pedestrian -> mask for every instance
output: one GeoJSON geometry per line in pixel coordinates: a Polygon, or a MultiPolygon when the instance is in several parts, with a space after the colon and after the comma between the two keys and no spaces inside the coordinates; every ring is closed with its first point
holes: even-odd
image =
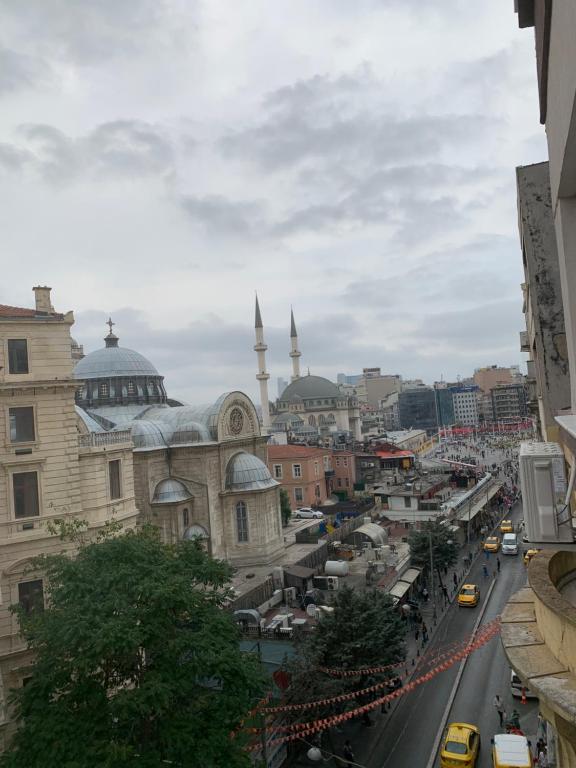
{"type": "Polygon", "coordinates": [[[420,633],[419,627],[417,626],[414,633],[415,640],[418,641],[420,633]]]}
{"type": "Polygon", "coordinates": [[[355,761],[355,756],[353,751],[352,746],[349,740],[346,740],[343,749],[343,756],[347,762],[346,764],[346,768],[353,768],[355,761]]]}
{"type": "Polygon", "coordinates": [[[538,768],[548,768],[549,763],[547,757],[546,748],[544,747],[540,752],[538,756],[538,768]]]}
{"type": "Polygon", "coordinates": [[[429,594],[427,589],[425,586],[422,590],[422,596],[426,603],[429,599],[429,594]]]}
{"type": "Polygon", "coordinates": [[[458,584],[458,579],[457,574],[455,571],[453,574],[453,579],[454,587],[457,588],[458,584]]]}
{"type": "Polygon", "coordinates": [[[442,584],[441,589],[445,601],[447,604],[448,600],[448,593],[445,585],[443,585],[442,584]]]}
{"type": "Polygon", "coordinates": [[[483,568],[483,575],[484,579],[487,579],[489,574],[488,575],[488,570],[486,565],[484,563],[483,568]]]}
{"type": "Polygon", "coordinates": [[[499,718],[499,724],[501,728],[504,723],[504,717],[505,713],[503,704],[500,695],[496,694],[493,700],[493,704],[498,714],[499,718]]]}
{"type": "Polygon", "coordinates": [[[501,565],[501,563],[498,557],[496,558],[497,566],[497,572],[500,573],[501,565]]]}

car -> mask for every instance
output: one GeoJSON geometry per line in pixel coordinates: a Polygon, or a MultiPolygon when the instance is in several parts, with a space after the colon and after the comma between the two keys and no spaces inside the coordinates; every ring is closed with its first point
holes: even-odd
{"type": "Polygon", "coordinates": [[[445,730],[441,746],[440,757],[440,764],[441,768],[475,768],[480,747],[480,731],[476,726],[469,724],[456,722],[448,725],[445,730]]]}
{"type": "Polygon", "coordinates": [[[490,536],[492,537],[487,537],[483,545],[483,549],[488,552],[498,552],[500,545],[500,539],[496,536],[490,536]]]}
{"type": "Polygon", "coordinates": [[[532,692],[521,680],[512,669],[511,671],[511,681],[510,685],[512,696],[516,698],[522,698],[524,693],[525,699],[538,699],[537,695],[532,692]]]}
{"type": "Polygon", "coordinates": [[[514,533],[505,533],[502,539],[501,551],[503,555],[517,555],[519,551],[517,535],[514,533]]]}
{"type": "Polygon", "coordinates": [[[530,768],[533,764],[530,752],[530,746],[528,741],[524,735],[514,734],[496,734],[493,739],[492,758],[494,768],[508,768],[511,766],[515,766],[519,768],[530,768]]]}
{"type": "Polygon", "coordinates": [[[504,534],[505,533],[513,533],[514,529],[512,521],[508,520],[502,520],[500,524],[500,532],[504,534]]]}
{"type": "Polygon", "coordinates": [[[532,548],[533,549],[528,549],[524,552],[523,557],[523,561],[526,566],[528,565],[530,561],[537,553],[541,551],[540,549],[532,548]]]}
{"type": "Polygon", "coordinates": [[[313,509],[309,507],[303,507],[296,510],[295,517],[297,519],[321,519],[325,516],[321,511],[313,509]]]}
{"type": "Polygon", "coordinates": [[[474,607],[478,604],[480,597],[480,591],[477,585],[473,584],[463,584],[458,594],[458,605],[461,607],[474,607]]]}

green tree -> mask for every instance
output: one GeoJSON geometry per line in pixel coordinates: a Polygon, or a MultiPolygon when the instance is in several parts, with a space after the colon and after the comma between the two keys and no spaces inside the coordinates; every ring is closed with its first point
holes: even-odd
{"type": "Polygon", "coordinates": [[[421,530],[412,529],[408,539],[411,555],[411,560],[414,565],[421,567],[428,571],[430,570],[430,543],[431,541],[434,567],[437,572],[440,584],[442,582],[441,571],[446,567],[450,567],[456,563],[458,558],[459,545],[446,527],[437,521],[426,522],[421,530]]]}
{"type": "Polygon", "coordinates": [[[8,751],[0,758],[2,768],[79,768],[135,766],[150,768],[162,765],[242,768],[251,764],[240,739],[229,738],[261,691],[262,679],[258,662],[253,656],[241,654],[236,626],[222,607],[229,594],[230,566],[209,557],[195,541],[164,546],[152,527],[81,546],[75,559],[64,555],[43,557],[34,563],[47,575],[47,608],[20,617],[23,634],[35,655],[30,682],[12,695],[20,726],[8,751]]]}
{"type": "MultiPolygon", "coordinates": [[[[291,701],[303,702],[328,697],[352,690],[357,690],[365,686],[367,676],[349,677],[332,677],[322,672],[322,668],[362,669],[370,667],[387,666],[403,660],[405,656],[405,627],[389,595],[379,590],[356,591],[345,584],[335,595],[335,599],[331,606],[335,610],[320,619],[316,631],[303,641],[298,648],[298,652],[290,664],[292,682],[289,695],[291,701]]],[[[351,701],[349,706],[353,708],[358,702],[351,701]]],[[[311,717],[309,711],[301,720],[311,717]]],[[[385,677],[392,676],[390,671],[385,677]]]]}
{"type": "Polygon", "coordinates": [[[288,493],[285,488],[280,488],[280,501],[282,522],[283,526],[287,525],[290,519],[292,514],[290,502],[288,493]]]}

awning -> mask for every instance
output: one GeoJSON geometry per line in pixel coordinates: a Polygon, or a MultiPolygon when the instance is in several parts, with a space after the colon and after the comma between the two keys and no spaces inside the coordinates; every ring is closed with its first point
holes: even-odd
{"type": "Polygon", "coordinates": [[[466,522],[470,521],[480,512],[484,509],[490,499],[500,490],[501,486],[500,484],[496,484],[486,491],[482,491],[478,500],[470,509],[469,511],[465,511],[459,514],[459,520],[466,522]]]}
{"type": "Polygon", "coordinates": [[[421,572],[420,569],[414,568],[409,568],[401,575],[401,580],[406,582],[410,584],[414,583],[420,575],[421,572]]]}
{"type": "Polygon", "coordinates": [[[388,592],[391,596],[396,598],[399,600],[403,598],[409,590],[412,584],[401,580],[396,582],[393,586],[388,592]]]}
{"type": "Polygon", "coordinates": [[[382,545],[386,543],[386,533],[383,528],[374,523],[367,523],[353,530],[350,535],[359,533],[366,536],[376,545],[382,545]]]}

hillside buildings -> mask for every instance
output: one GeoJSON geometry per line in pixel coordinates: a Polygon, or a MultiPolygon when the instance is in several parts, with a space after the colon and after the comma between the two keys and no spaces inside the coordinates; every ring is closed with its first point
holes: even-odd
{"type": "Polygon", "coordinates": [[[4,471],[0,473],[0,518],[2,529],[0,540],[0,625],[0,748],[13,728],[7,701],[9,690],[25,684],[30,657],[20,637],[17,617],[10,612],[10,605],[19,603],[26,612],[42,610],[44,603],[44,586],[42,574],[30,569],[33,557],[74,548],[50,532],[49,525],[57,521],[85,520],[89,536],[114,519],[126,527],[134,527],[137,517],[134,490],[131,435],[127,429],[110,430],[96,424],[74,401],[79,382],[73,376],[72,346],[79,347],[69,336],[74,314],[56,312],[51,304],[50,287],[35,287],[35,308],[23,308],[0,305],[0,458],[4,471]]]}

